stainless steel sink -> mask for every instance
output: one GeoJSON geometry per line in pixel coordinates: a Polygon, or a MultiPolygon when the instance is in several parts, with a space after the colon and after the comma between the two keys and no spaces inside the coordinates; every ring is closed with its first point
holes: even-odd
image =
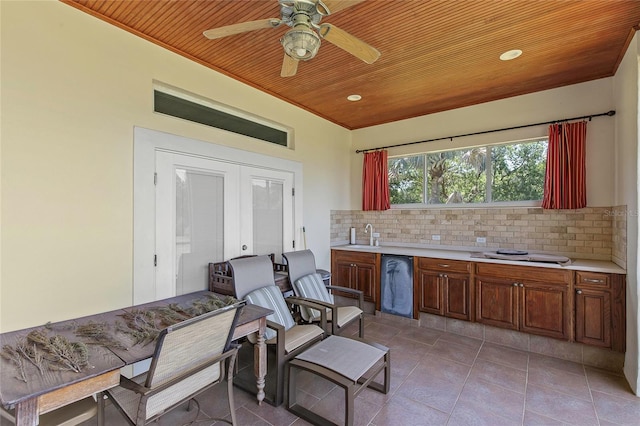
{"type": "Polygon", "coordinates": [[[366,245],[355,244],[353,245],[349,245],[341,246],[345,248],[364,249],[377,249],[381,247],[366,245]]]}

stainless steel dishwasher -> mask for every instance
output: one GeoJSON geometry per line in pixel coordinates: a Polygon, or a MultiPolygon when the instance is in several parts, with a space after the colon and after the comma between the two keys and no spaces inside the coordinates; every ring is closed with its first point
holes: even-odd
{"type": "Polygon", "coordinates": [[[387,255],[383,254],[381,258],[381,312],[393,314],[410,318],[413,318],[413,257],[409,256],[391,255],[387,255]]]}

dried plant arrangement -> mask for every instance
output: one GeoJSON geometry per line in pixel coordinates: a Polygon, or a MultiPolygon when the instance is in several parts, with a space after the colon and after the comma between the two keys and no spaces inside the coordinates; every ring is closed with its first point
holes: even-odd
{"type": "Polygon", "coordinates": [[[130,335],[134,341],[134,345],[140,344],[145,345],[154,341],[162,330],[156,326],[155,313],[151,310],[147,310],[135,309],[137,310],[128,311],[121,315],[124,321],[116,321],[116,329],[121,332],[130,335]]]}
{"type": "Polygon", "coordinates": [[[162,329],[190,318],[236,303],[238,300],[232,297],[228,296],[223,299],[210,295],[204,298],[196,300],[190,307],[183,307],[178,304],[173,304],[129,311],[121,315],[124,321],[118,321],[116,324],[117,331],[127,334],[133,338],[135,344],[140,344],[145,345],[154,341],[157,337],[162,329]]]}
{"type": "Polygon", "coordinates": [[[83,338],[90,339],[89,344],[94,344],[106,347],[109,347],[122,350],[127,350],[127,347],[117,340],[109,330],[108,324],[91,321],[85,324],[75,327],[75,335],[83,338]]]}
{"type": "Polygon", "coordinates": [[[40,374],[43,375],[47,363],[43,352],[34,344],[30,343],[25,338],[17,340],[15,347],[18,353],[19,353],[37,368],[40,374]]]}
{"type": "Polygon", "coordinates": [[[151,308],[155,315],[155,317],[159,323],[158,325],[162,327],[166,327],[183,321],[192,317],[191,315],[177,304],[171,304],[171,305],[159,307],[151,308]]]}
{"type": "Polygon", "coordinates": [[[216,296],[209,295],[204,299],[196,300],[188,310],[188,311],[192,316],[196,316],[228,306],[238,302],[238,300],[231,296],[226,296],[222,299],[216,296]]]}
{"type": "Polygon", "coordinates": [[[27,380],[25,372],[23,359],[21,354],[13,347],[7,344],[3,346],[2,350],[0,353],[1,356],[11,362],[15,365],[18,371],[19,376],[15,378],[22,381],[27,384],[27,380]]]}
{"type": "Polygon", "coordinates": [[[31,331],[26,337],[18,339],[14,346],[7,344],[3,346],[0,355],[14,364],[18,371],[17,379],[27,383],[27,375],[25,369],[25,360],[34,365],[40,374],[44,375],[44,369],[80,372],[84,367],[88,366],[88,351],[86,345],[81,342],[71,342],[65,337],[57,334],[49,336],[47,330],[44,328],[31,331]]]}
{"type": "Polygon", "coordinates": [[[88,365],[88,350],[85,344],[81,342],[70,342],[66,337],[57,334],[50,337],[44,330],[34,330],[27,335],[27,340],[44,352],[44,356],[49,362],[49,369],[66,370],[79,372],[88,365]]]}

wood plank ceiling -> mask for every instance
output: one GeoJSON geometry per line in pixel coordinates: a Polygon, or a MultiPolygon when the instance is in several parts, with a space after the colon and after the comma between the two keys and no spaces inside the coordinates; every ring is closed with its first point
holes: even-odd
{"type": "Polygon", "coordinates": [[[614,75],[640,20],[640,0],[369,0],[352,5],[321,20],[345,30],[378,49],[382,54],[376,63],[367,64],[324,40],[316,57],[299,65],[297,75],[287,78],[279,77],[284,52],[279,40],[289,27],[268,28],[214,40],[207,39],[201,34],[206,30],[236,23],[281,16],[277,0],[153,0],[60,0],[65,3],[258,89],[289,102],[348,129],[356,129],[587,81],[614,75]],[[499,61],[500,54],[511,49],[522,49],[522,57],[511,61],[499,61]],[[352,103],[345,98],[352,94],[362,95],[362,101],[352,103]]]}

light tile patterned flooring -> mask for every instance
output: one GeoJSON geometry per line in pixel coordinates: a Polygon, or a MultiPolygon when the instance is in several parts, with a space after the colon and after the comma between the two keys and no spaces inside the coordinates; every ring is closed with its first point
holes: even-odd
{"type": "MultiPolygon", "coordinates": [[[[391,347],[392,380],[390,393],[386,395],[367,389],[357,398],[355,406],[355,425],[492,425],[640,425],[640,399],[632,394],[624,378],[611,373],[571,362],[516,350],[458,335],[420,327],[409,327],[382,317],[367,316],[365,337],[391,347]]],[[[344,418],[342,391],[329,382],[310,376],[301,376],[299,403],[311,407],[341,425],[344,418]]],[[[276,408],[264,403],[259,407],[252,396],[236,388],[235,396],[238,425],[308,425],[287,411],[285,405],[276,408]]],[[[218,386],[198,398],[203,412],[199,414],[200,425],[216,424],[207,418],[229,415],[226,403],[226,386],[218,386]]],[[[169,426],[183,425],[194,419],[196,410],[186,411],[186,407],[179,407],[159,421],[158,425],[169,426]]],[[[126,424],[112,406],[107,406],[107,425],[126,424]]],[[[95,419],[82,426],[96,425],[95,419]]],[[[358,334],[355,326],[351,332],[358,334]]]]}

